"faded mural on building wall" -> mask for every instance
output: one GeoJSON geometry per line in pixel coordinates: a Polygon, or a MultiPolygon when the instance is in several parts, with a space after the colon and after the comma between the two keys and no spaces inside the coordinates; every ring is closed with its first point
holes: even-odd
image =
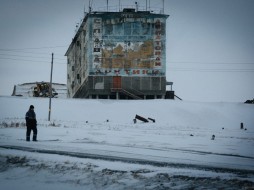
{"type": "Polygon", "coordinates": [[[165,44],[165,20],[161,18],[145,19],[147,18],[132,18],[132,15],[124,15],[123,17],[117,18],[93,18],[93,64],[90,71],[90,74],[103,75],[122,75],[120,76],[129,75],[156,75],[165,76],[165,53],[162,46],[165,44]]]}

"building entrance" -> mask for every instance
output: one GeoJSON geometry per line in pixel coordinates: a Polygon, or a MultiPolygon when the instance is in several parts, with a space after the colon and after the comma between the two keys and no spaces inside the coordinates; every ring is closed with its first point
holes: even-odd
{"type": "Polygon", "coordinates": [[[121,87],[122,83],[121,80],[121,76],[113,76],[113,88],[116,89],[121,89],[122,85],[121,87]]]}

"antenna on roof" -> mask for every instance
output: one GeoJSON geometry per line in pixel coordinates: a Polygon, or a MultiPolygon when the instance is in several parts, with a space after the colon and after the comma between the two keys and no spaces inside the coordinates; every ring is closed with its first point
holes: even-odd
{"type": "Polygon", "coordinates": [[[89,13],[91,13],[92,9],[92,4],[91,0],[89,0],[89,13]]]}
{"type": "Polygon", "coordinates": [[[77,32],[79,27],[79,23],[76,23],[75,31],[75,35],[77,32]]]}
{"type": "Polygon", "coordinates": [[[86,15],[85,3],[84,4],[84,18],[86,15]]]}
{"type": "Polygon", "coordinates": [[[107,13],[108,11],[108,0],[107,1],[107,13]]]}
{"type": "Polygon", "coordinates": [[[136,8],[136,12],[138,12],[138,2],[137,1],[135,2],[136,8]]]}
{"type": "Polygon", "coordinates": [[[165,1],[163,0],[163,5],[162,14],[164,14],[164,5],[165,1]]]}

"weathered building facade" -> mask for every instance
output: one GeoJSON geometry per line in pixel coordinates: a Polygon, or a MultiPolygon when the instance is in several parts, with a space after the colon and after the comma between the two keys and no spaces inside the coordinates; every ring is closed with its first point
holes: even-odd
{"type": "Polygon", "coordinates": [[[148,11],[135,11],[135,9],[123,9],[123,12],[91,12],[86,15],[70,45],[66,53],[67,59],[67,79],[68,97],[79,98],[97,98],[120,99],[145,99],[164,98],[166,91],[166,23],[168,15],[152,13],[148,11]]]}

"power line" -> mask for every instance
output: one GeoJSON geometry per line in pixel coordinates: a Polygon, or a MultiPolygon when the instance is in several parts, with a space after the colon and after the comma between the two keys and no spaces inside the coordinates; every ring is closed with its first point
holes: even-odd
{"type": "Polygon", "coordinates": [[[220,62],[202,61],[204,62],[198,61],[171,61],[167,63],[173,65],[182,65],[184,64],[186,66],[193,66],[195,67],[181,67],[167,66],[171,71],[172,72],[214,72],[228,72],[228,73],[232,72],[236,73],[237,72],[254,72],[254,68],[251,66],[254,66],[254,62],[220,62]],[[210,66],[216,66],[213,68],[204,68],[209,65],[210,66]],[[232,68],[232,66],[237,66],[234,68],[232,68]],[[245,66],[250,66],[249,68],[245,66]],[[203,69],[202,67],[203,64],[203,69]],[[238,67],[240,66],[241,68],[238,67]]]}
{"type": "MultiPolygon", "coordinates": [[[[28,51],[24,51],[22,50],[43,49],[49,48],[64,47],[68,47],[66,46],[49,46],[47,47],[28,48],[12,49],[8,49],[0,48],[0,52],[6,52],[4,53],[0,53],[0,60],[1,59],[7,60],[22,61],[24,64],[24,60],[25,62],[42,63],[48,63],[48,61],[42,60],[33,60],[36,59],[49,59],[49,57],[43,56],[36,56],[36,54],[40,55],[49,55],[49,53],[35,52],[28,51]],[[30,55],[18,55],[13,53],[13,52],[18,53],[23,53],[32,54],[30,55]],[[12,52],[12,54],[6,53],[8,52],[12,52]],[[22,59],[23,58],[29,58],[27,59],[22,59]],[[21,59],[19,59],[20,56],[21,59]]],[[[174,71],[181,72],[254,72],[254,69],[242,68],[199,68],[201,67],[195,68],[188,68],[184,67],[180,68],[174,67],[166,67],[169,68],[173,73],[174,71]]],[[[236,65],[249,65],[254,66],[254,62],[220,62],[202,61],[204,62],[198,61],[171,61],[167,64],[173,64],[171,63],[190,65],[190,64],[195,65],[195,64],[202,65],[231,65],[229,66],[236,65]]],[[[66,62],[54,62],[57,64],[66,64],[66,62]]],[[[54,58],[57,60],[62,60],[66,61],[66,59],[60,58],[54,58]]]]}
{"type": "MultiPolygon", "coordinates": [[[[47,52],[40,52],[36,51],[37,50],[39,50],[49,48],[48,52],[49,50],[51,53],[52,49],[51,51],[50,47],[42,47],[40,48],[26,48],[20,49],[22,48],[18,49],[6,49],[0,48],[0,53],[1,51],[4,52],[10,52],[14,53],[12,52],[19,53],[33,54],[36,55],[36,54],[43,55],[49,55],[49,53],[47,52]],[[27,50],[35,50],[35,51],[25,51],[27,50]]],[[[53,46],[56,47],[66,47],[66,49],[67,51],[67,47],[69,46],[53,46]]],[[[64,54],[55,54],[58,56],[64,56],[64,54]]]]}
{"type": "MultiPolygon", "coordinates": [[[[0,57],[1,55],[4,56],[8,56],[21,57],[35,58],[41,59],[39,58],[48,59],[49,57],[44,56],[46,57],[36,56],[29,56],[23,55],[9,54],[4,54],[0,53],[0,57]]],[[[61,60],[65,60],[67,59],[56,58],[55,59],[61,60]]]]}
{"type": "Polygon", "coordinates": [[[169,64],[171,63],[184,64],[190,64],[188,63],[193,64],[214,64],[229,65],[236,65],[241,64],[239,65],[244,64],[254,65],[254,62],[204,62],[206,61],[202,62],[186,61],[170,61],[169,64]]]}
{"type": "MultiPolygon", "coordinates": [[[[225,69],[221,68],[184,68],[170,67],[166,67],[169,69],[173,72],[177,71],[186,72],[186,71],[189,72],[254,72],[254,69],[240,68],[229,68],[225,69]]],[[[37,60],[25,59],[8,58],[0,57],[0,59],[13,60],[17,61],[21,61],[37,63],[48,63],[48,61],[37,60]]],[[[57,64],[66,64],[66,61],[65,63],[61,62],[54,62],[57,64]]]]}
{"type": "MultiPolygon", "coordinates": [[[[8,58],[4,58],[0,57],[0,59],[10,60],[21,61],[29,62],[38,63],[38,62],[43,63],[50,63],[47,61],[34,60],[22,59],[8,58]]],[[[65,64],[67,63],[58,62],[54,62],[57,64],[65,64]]]]}
{"type": "Polygon", "coordinates": [[[4,49],[6,48],[0,48],[1,51],[14,51],[23,50],[38,49],[46,49],[55,48],[59,48],[66,47],[67,49],[68,45],[62,45],[60,46],[52,46],[38,47],[34,47],[24,48],[20,48],[10,49],[12,48],[8,49],[10,48],[4,49]]]}
{"type": "MultiPolygon", "coordinates": [[[[27,54],[42,55],[49,55],[49,53],[43,52],[33,52],[29,51],[15,50],[0,50],[1,53],[1,51],[8,52],[23,53],[27,54]]],[[[65,56],[62,54],[55,54],[59,56],[65,56]]]]}
{"type": "Polygon", "coordinates": [[[169,67],[169,68],[171,72],[176,72],[174,71],[179,72],[229,72],[227,73],[234,72],[254,72],[254,69],[248,69],[242,68],[236,69],[226,68],[228,69],[218,68],[179,68],[169,67]]]}

